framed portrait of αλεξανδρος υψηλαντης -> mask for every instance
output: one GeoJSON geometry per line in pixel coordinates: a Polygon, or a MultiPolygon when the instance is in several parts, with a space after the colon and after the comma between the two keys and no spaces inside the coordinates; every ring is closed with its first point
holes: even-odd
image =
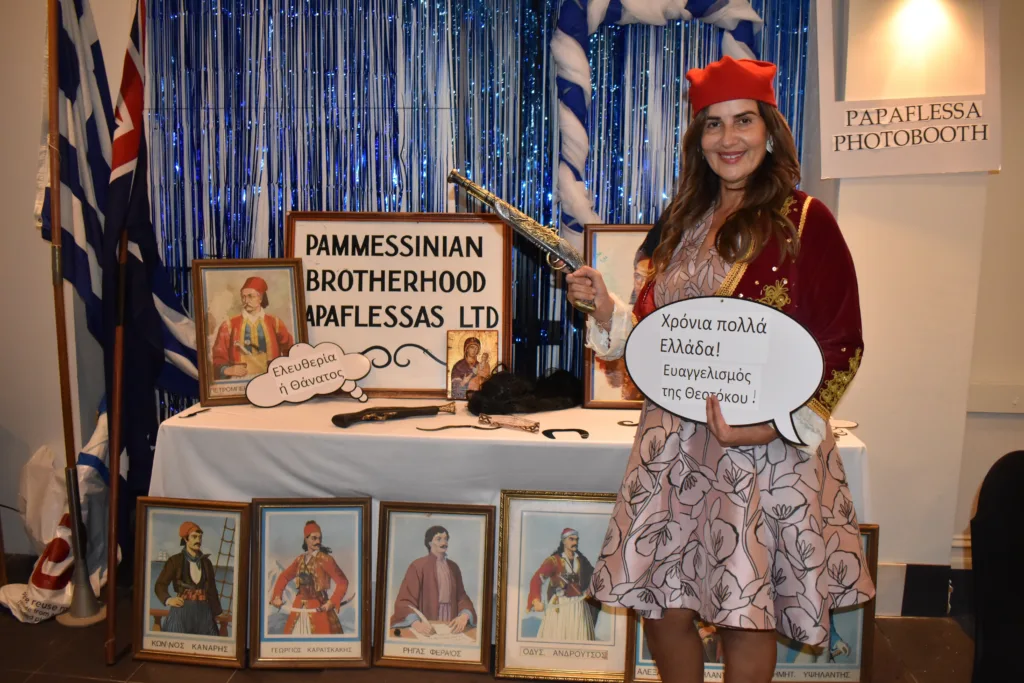
{"type": "MultiPolygon", "coordinates": [[[[871,600],[865,603],[831,610],[827,647],[811,648],[777,633],[776,669],[773,681],[839,680],[871,683],[874,627],[875,601],[871,600]]],[[[658,669],[648,646],[641,618],[633,617],[630,622],[627,682],[660,681],[658,669]]],[[[854,556],[836,558],[835,573],[853,586],[860,573],[866,571],[877,581],[878,525],[860,524],[863,553],[869,566],[860,568],[854,556]]],[[[724,653],[720,637],[714,625],[697,620],[695,626],[702,640],[706,681],[722,681],[724,674],[724,653]]],[[[833,595],[838,601],[843,602],[844,595],[833,595]]]]}

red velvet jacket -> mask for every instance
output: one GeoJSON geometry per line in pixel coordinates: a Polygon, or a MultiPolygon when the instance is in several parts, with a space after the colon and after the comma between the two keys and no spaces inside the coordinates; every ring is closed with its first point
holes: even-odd
{"type": "MultiPolygon", "coordinates": [[[[823,203],[796,189],[785,204],[783,209],[798,230],[800,243],[797,257],[780,263],[780,251],[777,242],[771,241],[753,261],[733,264],[717,295],[750,299],[773,306],[804,325],[818,341],[824,355],[825,369],[822,381],[808,406],[824,419],[828,419],[859,368],[864,348],[857,281],[853,261],[835,218],[823,203]]],[[[634,306],[634,323],[655,310],[653,282],[653,278],[645,284],[634,306]]],[[[656,235],[651,235],[645,244],[650,245],[656,235]]]]}

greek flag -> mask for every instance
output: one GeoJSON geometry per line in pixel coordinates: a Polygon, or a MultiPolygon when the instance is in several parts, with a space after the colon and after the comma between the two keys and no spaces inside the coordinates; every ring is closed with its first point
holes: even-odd
{"type": "MultiPolygon", "coordinates": [[[[116,322],[117,248],[121,233],[129,233],[129,252],[124,319],[126,360],[133,351],[132,344],[147,344],[146,352],[160,360],[154,381],[157,388],[187,396],[198,395],[194,325],[184,311],[164,269],[149,214],[143,119],[144,98],[145,2],[138,0],[127,51],[115,116],[100,45],[87,0],[58,0],[59,130],[63,277],[68,280],[85,303],[88,329],[106,351],[108,376],[112,367],[113,329],[116,322]]],[[[44,122],[35,217],[45,239],[51,239],[48,128],[44,66],[44,122]]],[[[135,380],[125,365],[125,401],[135,393],[128,385],[135,380]]]]}
{"type": "MultiPolygon", "coordinates": [[[[60,159],[62,251],[62,271],[84,302],[89,332],[103,344],[101,257],[111,160],[111,131],[114,120],[108,83],[100,45],[87,0],[60,0],[58,10],[59,139],[57,143],[60,159]]],[[[51,240],[51,229],[49,173],[47,59],[44,59],[43,98],[43,135],[37,179],[36,221],[44,239],[51,240]]]]}

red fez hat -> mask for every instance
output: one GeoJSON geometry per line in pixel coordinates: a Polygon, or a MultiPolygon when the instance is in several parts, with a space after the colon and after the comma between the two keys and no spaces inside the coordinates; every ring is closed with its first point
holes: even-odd
{"type": "Polygon", "coordinates": [[[318,532],[322,535],[322,531],[319,525],[314,521],[308,521],[304,527],[304,537],[308,537],[311,533],[318,532]]]}
{"type": "Polygon", "coordinates": [[[253,275],[246,280],[241,289],[253,289],[257,291],[261,294],[265,294],[268,288],[267,283],[261,278],[253,275]]]}
{"type": "Polygon", "coordinates": [[[562,533],[561,538],[564,539],[569,536],[579,536],[578,532],[571,528],[565,528],[562,533]]]}
{"type": "Polygon", "coordinates": [[[195,523],[190,521],[186,521],[180,526],[179,531],[179,536],[183,539],[187,539],[188,535],[193,531],[198,531],[202,534],[202,529],[195,523]]]}
{"type": "Polygon", "coordinates": [[[713,104],[726,101],[741,99],[751,99],[777,106],[772,83],[778,67],[769,62],[746,59],[737,60],[727,56],[703,69],[692,69],[687,72],[686,77],[690,84],[689,95],[692,111],[696,113],[713,104]]]}

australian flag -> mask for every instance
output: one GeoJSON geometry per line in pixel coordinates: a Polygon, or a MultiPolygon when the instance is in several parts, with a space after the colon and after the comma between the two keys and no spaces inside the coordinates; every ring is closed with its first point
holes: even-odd
{"type": "MultiPolygon", "coordinates": [[[[147,493],[157,432],[156,388],[187,397],[198,395],[194,324],[185,313],[165,271],[150,216],[144,121],[145,0],[137,0],[116,110],[112,106],[99,42],[87,0],[59,0],[59,89],[63,274],[85,302],[89,329],[104,349],[107,397],[112,396],[115,328],[123,330],[122,441],[130,464],[126,490],[122,500],[133,510],[134,497],[147,493]],[[121,236],[126,234],[128,254],[123,281],[119,278],[118,256],[121,236]],[[119,319],[119,296],[123,296],[123,309],[119,319]]],[[[36,202],[44,238],[50,239],[49,188],[44,189],[36,202]]],[[[122,518],[121,547],[131,547],[128,526],[122,518]]],[[[45,185],[47,162],[45,149],[41,155],[40,182],[45,185]]]]}
{"type": "MultiPolygon", "coordinates": [[[[116,108],[106,226],[103,243],[103,298],[105,337],[104,346],[108,397],[113,392],[114,334],[119,323],[123,331],[122,416],[124,446],[130,463],[124,501],[133,509],[134,497],[147,494],[158,427],[155,394],[157,388],[181,395],[197,396],[195,329],[171,287],[160,253],[150,214],[146,141],[144,130],[146,11],[144,0],[138,0],[125,57],[120,92],[116,108]],[[127,259],[122,283],[119,279],[119,257],[121,236],[127,237],[127,259]],[[119,296],[123,296],[122,318],[118,319],[119,296]]],[[[130,544],[130,538],[121,537],[124,543],[130,544]]]]}

